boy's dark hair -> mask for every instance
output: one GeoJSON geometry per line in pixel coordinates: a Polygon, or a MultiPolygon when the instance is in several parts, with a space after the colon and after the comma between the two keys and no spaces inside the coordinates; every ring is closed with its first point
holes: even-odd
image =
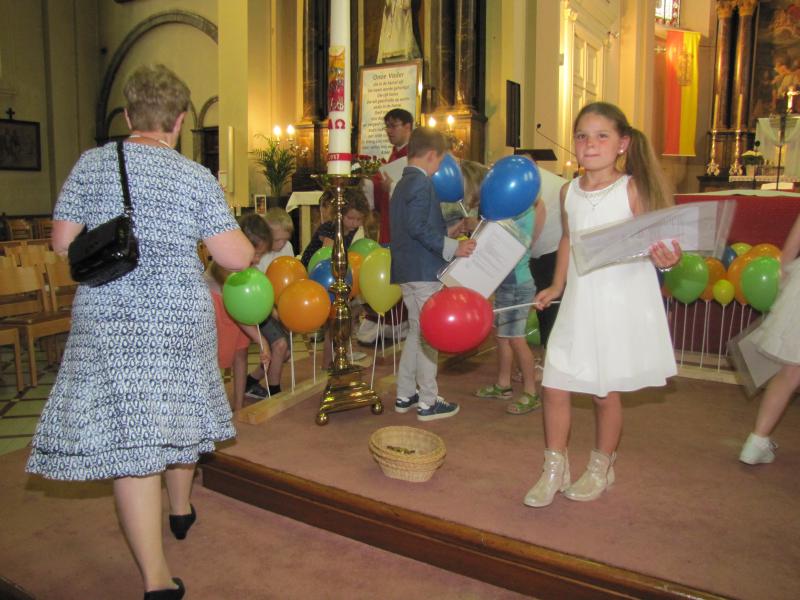
{"type": "Polygon", "coordinates": [[[421,157],[430,150],[434,150],[438,156],[444,153],[448,147],[447,141],[444,135],[436,129],[428,127],[420,127],[413,130],[411,134],[408,146],[408,158],[414,158],[421,157]]]}
{"type": "Polygon", "coordinates": [[[361,213],[364,218],[366,218],[370,211],[368,202],[363,192],[359,189],[347,189],[344,195],[345,203],[342,214],[346,214],[349,210],[353,209],[361,213]]]}
{"type": "Polygon", "coordinates": [[[260,215],[255,213],[251,213],[240,217],[238,222],[242,231],[254,247],[262,243],[266,243],[270,250],[273,242],[271,230],[265,219],[260,215]]]}
{"type": "Polygon", "coordinates": [[[384,117],[384,121],[387,125],[390,120],[403,122],[401,123],[405,124],[413,124],[413,118],[412,114],[408,111],[404,109],[399,108],[395,108],[387,112],[384,117]]]}

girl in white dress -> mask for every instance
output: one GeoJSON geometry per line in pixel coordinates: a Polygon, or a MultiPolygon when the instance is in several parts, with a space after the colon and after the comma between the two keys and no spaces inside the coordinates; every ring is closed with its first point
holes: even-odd
{"type": "Polygon", "coordinates": [[[545,446],[543,474],[523,500],[527,506],[540,507],[549,505],[559,490],[572,500],[593,501],[615,480],[613,466],[622,428],[622,409],[620,392],[665,385],[666,379],[677,372],[655,268],[669,269],[680,261],[681,249],[675,241],[671,250],[662,241],[650,248],[650,257],[600,268],[579,276],[571,254],[570,233],[614,222],[667,206],[672,202],[660,184],[656,160],[645,134],[631,127],[623,113],[615,105],[599,102],[586,105],[577,116],[573,130],[576,155],[586,173],[564,185],[561,192],[562,236],[559,245],[553,284],[536,295],[537,309],[544,309],[563,293],[562,304],[548,343],[543,377],[545,446]],[[596,439],[586,472],[571,486],[567,449],[571,419],[571,391],[593,395],[596,419],[596,439]]]}
{"type": "Polygon", "coordinates": [[[769,382],[761,402],[754,429],[741,450],[740,461],[753,465],[772,462],[775,457],[774,451],[777,446],[769,437],[783,415],[794,393],[800,386],[800,317],[799,303],[800,299],[800,259],[796,259],[800,251],[800,216],[798,216],[785,242],[780,258],[784,274],[781,292],[764,322],[751,336],[760,351],[783,364],[782,368],[769,382]]]}

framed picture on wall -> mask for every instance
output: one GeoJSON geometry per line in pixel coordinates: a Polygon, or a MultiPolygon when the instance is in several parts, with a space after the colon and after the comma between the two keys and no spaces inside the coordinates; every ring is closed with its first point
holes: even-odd
{"type": "MultiPolygon", "coordinates": [[[[787,108],[787,93],[790,88],[800,89],[800,3],[794,0],[774,0],[759,3],[755,59],[753,75],[750,116],[751,126],[755,127],[758,118],[785,112],[787,108]]],[[[798,112],[800,102],[794,101],[794,113],[798,112]]]]}
{"type": "Polygon", "coordinates": [[[254,208],[256,214],[265,215],[267,210],[267,195],[260,195],[256,194],[258,195],[254,195],[254,208]]]}
{"type": "Polygon", "coordinates": [[[38,122],[33,122],[4,119],[0,119],[0,170],[41,171],[40,126],[38,122]]]}

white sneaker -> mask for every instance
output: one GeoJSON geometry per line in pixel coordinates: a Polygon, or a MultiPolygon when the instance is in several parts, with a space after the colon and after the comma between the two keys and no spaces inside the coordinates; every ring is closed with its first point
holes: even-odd
{"type": "Polygon", "coordinates": [[[751,432],[742,448],[739,458],[741,462],[751,465],[770,463],[775,460],[775,455],[774,451],[778,446],[767,437],[761,437],[751,432]]]}

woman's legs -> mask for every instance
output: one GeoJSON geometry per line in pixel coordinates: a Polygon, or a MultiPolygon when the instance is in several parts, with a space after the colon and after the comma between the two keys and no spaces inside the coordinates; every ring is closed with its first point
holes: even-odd
{"type": "Polygon", "coordinates": [[[770,436],[785,412],[793,393],[800,385],[800,365],[784,365],[781,369],[770,381],[762,398],[755,424],[754,433],[759,436],[764,437],[770,436]]]}
{"type": "Polygon", "coordinates": [[[114,494],[121,525],[142,574],[146,591],[172,588],[176,587],[174,583],[163,551],[161,517],[161,482],[160,473],[143,477],[125,477],[114,480],[114,494]]]}
{"type": "Polygon", "coordinates": [[[621,396],[619,392],[611,392],[604,398],[594,397],[595,414],[596,422],[596,437],[595,448],[610,456],[615,452],[620,441],[622,430],[622,413],[621,396]]]}
{"type": "Polygon", "coordinates": [[[169,498],[170,508],[170,514],[175,515],[187,515],[191,513],[190,498],[195,469],[195,462],[190,464],[177,464],[169,466],[165,472],[165,480],[169,498]]]}

